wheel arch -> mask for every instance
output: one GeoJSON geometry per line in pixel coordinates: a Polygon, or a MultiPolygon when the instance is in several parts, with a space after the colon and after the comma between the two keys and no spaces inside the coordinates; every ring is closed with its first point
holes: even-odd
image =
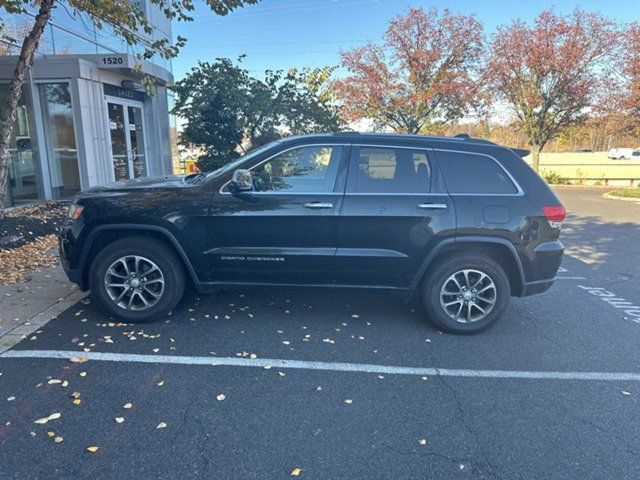
{"type": "Polygon", "coordinates": [[[199,282],[194,269],[186,253],[171,231],[164,227],[155,225],[137,224],[114,224],[110,225],[101,225],[96,227],[91,231],[84,244],[79,261],[79,268],[82,273],[82,281],[81,288],[87,289],[89,284],[88,278],[91,264],[96,255],[107,245],[114,240],[129,236],[147,236],[161,241],[177,253],[182,262],[185,269],[194,285],[198,288],[199,282]]]}
{"type": "Polygon", "coordinates": [[[431,268],[435,266],[443,255],[450,255],[460,252],[476,252],[485,254],[501,265],[504,269],[509,280],[512,296],[521,296],[524,291],[525,283],[525,277],[521,259],[512,243],[501,237],[471,236],[467,237],[459,237],[446,239],[440,242],[429,254],[412,280],[410,290],[413,295],[421,282],[429,272],[431,268]]]}

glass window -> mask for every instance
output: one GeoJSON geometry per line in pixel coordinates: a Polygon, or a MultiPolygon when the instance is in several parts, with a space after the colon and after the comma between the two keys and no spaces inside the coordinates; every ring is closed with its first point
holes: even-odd
{"type": "Polygon", "coordinates": [[[44,127],[47,144],[47,152],[52,194],[52,198],[57,199],[70,197],[80,190],[80,178],[78,166],[78,160],[69,86],[67,83],[39,84],[44,127]]]}
{"type": "Polygon", "coordinates": [[[449,193],[494,194],[517,194],[517,188],[503,169],[492,159],[483,155],[438,151],[439,166],[443,173],[446,186],[449,193]]]}
{"type": "Polygon", "coordinates": [[[334,187],[336,176],[343,150],[342,146],[306,146],[287,151],[260,165],[252,170],[255,189],[257,191],[311,192],[315,193],[332,192],[334,187]]]}
{"type": "Polygon", "coordinates": [[[355,147],[353,155],[356,165],[354,191],[361,193],[426,193],[430,192],[431,174],[431,169],[426,152],[419,150],[376,147],[355,147]]]}
{"type": "MultiPolygon", "coordinates": [[[[31,104],[26,101],[27,95],[25,91],[27,87],[23,86],[21,95],[19,99],[16,118],[9,143],[9,153],[10,157],[8,189],[10,204],[18,205],[34,201],[39,198],[40,177],[38,167],[38,160],[35,133],[32,127],[32,120],[31,104]]],[[[7,104],[8,84],[0,84],[0,105],[7,104]]],[[[4,194],[6,186],[0,186],[0,194],[4,194]]]]}

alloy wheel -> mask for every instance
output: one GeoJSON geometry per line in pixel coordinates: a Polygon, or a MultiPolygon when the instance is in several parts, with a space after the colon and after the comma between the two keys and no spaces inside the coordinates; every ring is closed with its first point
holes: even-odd
{"type": "Polygon", "coordinates": [[[441,288],[440,297],[441,306],[448,316],[460,323],[472,323],[484,319],[494,308],[497,297],[497,290],[494,282],[489,275],[481,271],[473,269],[462,269],[448,277],[441,288]]]}
{"type": "Polygon", "coordinates": [[[139,311],[151,308],[160,300],[164,292],[165,282],[163,273],[155,263],[147,258],[136,255],[128,255],[119,258],[110,265],[105,274],[104,281],[105,289],[110,299],[121,308],[128,310],[139,311]]]}

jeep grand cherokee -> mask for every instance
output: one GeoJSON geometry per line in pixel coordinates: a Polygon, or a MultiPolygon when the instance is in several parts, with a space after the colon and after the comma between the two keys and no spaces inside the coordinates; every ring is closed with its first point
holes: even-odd
{"type": "Polygon", "coordinates": [[[549,187],[522,159],[526,152],[467,137],[341,133],[290,137],[273,142],[213,172],[192,175],[136,179],[88,189],[73,198],[68,223],[60,234],[60,253],[67,276],[84,290],[90,289],[97,304],[112,315],[134,323],[158,319],[177,305],[189,281],[202,293],[232,285],[266,285],[390,289],[421,300],[431,321],[440,329],[458,333],[473,333],[488,327],[506,311],[510,296],[524,296],[544,292],[552,285],[564,251],[558,239],[565,210],[549,187]]]}

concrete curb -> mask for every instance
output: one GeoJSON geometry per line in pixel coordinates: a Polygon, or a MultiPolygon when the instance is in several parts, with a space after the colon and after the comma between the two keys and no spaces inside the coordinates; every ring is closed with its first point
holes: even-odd
{"type": "Polygon", "coordinates": [[[598,185],[577,185],[557,184],[547,184],[554,189],[593,189],[610,190],[617,187],[598,185]]]}
{"type": "Polygon", "coordinates": [[[15,327],[11,330],[0,337],[0,353],[10,349],[36,331],[70,307],[87,296],[89,292],[83,292],[77,289],[50,306],[28,319],[22,324],[15,327]]]}
{"type": "Polygon", "coordinates": [[[604,193],[602,196],[609,199],[620,200],[629,202],[638,203],[640,204],[640,198],[624,197],[608,194],[610,193],[604,193]]]}

